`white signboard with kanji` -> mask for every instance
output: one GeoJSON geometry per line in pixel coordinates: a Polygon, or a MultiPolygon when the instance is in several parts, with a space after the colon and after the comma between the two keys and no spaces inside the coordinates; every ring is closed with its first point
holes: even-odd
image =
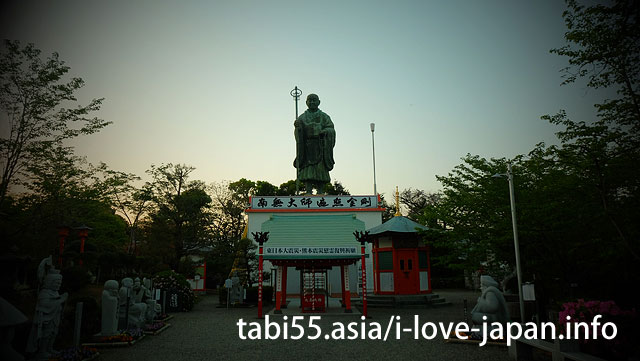
{"type": "Polygon", "coordinates": [[[327,195],[324,196],[256,196],[252,197],[250,206],[251,210],[268,210],[272,211],[289,210],[294,211],[307,210],[332,210],[336,211],[349,210],[378,209],[377,196],[327,195]]]}
{"type": "Polygon", "coordinates": [[[299,247],[274,247],[264,246],[264,256],[295,256],[293,255],[302,256],[329,256],[333,257],[338,256],[357,256],[361,254],[357,246],[350,247],[309,247],[305,246],[299,247]]]}

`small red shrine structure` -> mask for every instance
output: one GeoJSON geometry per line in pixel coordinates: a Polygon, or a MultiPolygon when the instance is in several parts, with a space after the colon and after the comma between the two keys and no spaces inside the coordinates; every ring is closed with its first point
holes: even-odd
{"type": "Polygon", "coordinates": [[[368,230],[370,241],[372,245],[374,280],[374,294],[383,295],[414,295],[431,293],[430,254],[429,247],[424,244],[417,232],[428,228],[403,216],[397,211],[395,216],[387,222],[368,230]]]}

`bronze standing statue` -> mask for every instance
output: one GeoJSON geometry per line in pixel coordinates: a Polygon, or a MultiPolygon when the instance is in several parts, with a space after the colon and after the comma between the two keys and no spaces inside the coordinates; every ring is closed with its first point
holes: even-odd
{"type": "Polygon", "coordinates": [[[319,195],[324,192],[324,185],[330,181],[329,171],[333,169],[334,163],[333,154],[333,150],[335,143],[335,133],[334,126],[329,116],[325,113],[318,109],[320,102],[319,97],[315,94],[309,94],[306,101],[308,108],[303,114],[302,113],[294,123],[296,144],[296,158],[294,161],[294,166],[297,170],[297,180],[305,183],[306,193],[311,194],[314,187],[319,195]]]}

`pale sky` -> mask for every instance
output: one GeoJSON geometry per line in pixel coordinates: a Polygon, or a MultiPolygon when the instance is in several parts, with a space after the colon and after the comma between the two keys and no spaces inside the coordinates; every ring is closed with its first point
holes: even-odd
{"type": "Polygon", "coordinates": [[[70,75],[82,77],[87,84],[77,95],[84,104],[91,98],[106,98],[98,116],[114,123],[98,133],[75,141],[76,152],[92,163],[104,162],[114,169],[142,175],[151,164],[186,163],[197,168],[192,177],[206,182],[233,181],[243,178],[268,181],[276,186],[295,177],[294,102],[289,93],[296,85],[303,90],[299,113],[305,111],[304,97],[315,92],[321,99],[320,109],[331,116],[337,133],[332,180],[339,180],[353,194],[373,194],[372,145],[369,123],[376,123],[375,137],[377,189],[389,198],[397,186],[435,191],[441,188],[434,175],[447,175],[466,153],[489,157],[510,157],[528,152],[539,142],[555,143],[554,132],[558,130],[539,118],[564,108],[574,120],[593,120],[593,105],[603,97],[579,84],[561,86],[561,71],[568,61],[548,51],[564,44],[563,2],[555,0],[411,1],[234,1],[4,1],[0,8],[0,37],[34,43],[47,55],[56,50],[71,68],[70,75]]]}

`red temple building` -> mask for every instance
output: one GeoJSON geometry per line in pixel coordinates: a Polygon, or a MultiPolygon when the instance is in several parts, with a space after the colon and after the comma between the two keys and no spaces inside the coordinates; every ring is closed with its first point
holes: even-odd
{"type": "Polygon", "coordinates": [[[368,230],[370,239],[372,243],[374,290],[374,294],[381,295],[414,295],[431,293],[430,252],[429,247],[425,245],[416,230],[426,230],[428,228],[400,215],[397,211],[396,216],[384,223],[368,230]]]}

